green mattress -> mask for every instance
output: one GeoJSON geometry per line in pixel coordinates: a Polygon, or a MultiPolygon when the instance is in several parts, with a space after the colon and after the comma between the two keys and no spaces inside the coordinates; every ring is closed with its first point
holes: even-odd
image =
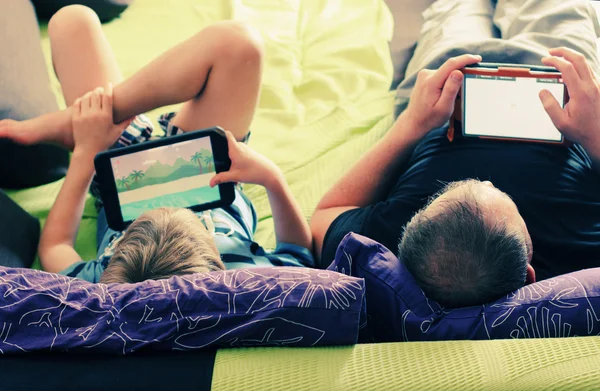
{"type": "MultiPolygon", "coordinates": [[[[322,0],[219,1],[183,0],[138,0],[118,19],[104,26],[118,61],[126,77],[170,47],[217,20],[232,19],[245,21],[259,28],[265,40],[266,62],[259,107],[252,126],[251,146],[272,159],[282,168],[308,219],[319,199],[334,181],[389,128],[392,121],[393,94],[388,91],[393,71],[388,44],[393,26],[391,15],[381,0],[346,0],[342,2],[322,0]]],[[[25,191],[10,192],[9,195],[43,223],[62,183],[58,182],[25,191]]],[[[255,239],[269,249],[275,246],[271,214],[266,194],[262,188],[249,186],[244,188],[256,207],[260,222],[255,239]]],[[[92,200],[88,199],[75,247],[85,260],[95,258],[95,213],[92,200]]],[[[49,61],[50,56],[47,35],[42,30],[44,50],[49,61]]],[[[54,78],[53,85],[58,98],[61,92],[58,83],[54,78]]],[[[152,119],[172,106],[149,114],[152,119]]]]}

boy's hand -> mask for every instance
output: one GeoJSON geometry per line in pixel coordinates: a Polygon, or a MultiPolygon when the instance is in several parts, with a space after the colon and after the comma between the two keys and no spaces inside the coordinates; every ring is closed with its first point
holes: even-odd
{"type": "Polygon", "coordinates": [[[407,108],[403,114],[405,120],[411,122],[411,127],[415,129],[417,139],[421,138],[431,130],[445,124],[449,119],[454,109],[457,95],[462,85],[463,75],[460,69],[479,62],[483,59],[477,55],[465,54],[448,60],[436,71],[424,69],[420,71],[407,108]]]}
{"type": "Polygon", "coordinates": [[[557,128],[566,138],[581,145],[592,152],[600,153],[600,84],[583,55],[573,50],[564,47],[549,50],[551,56],[541,59],[544,64],[557,68],[561,73],[569,94],[569,100],[563,109],[552,94],[546,90],[541,91],[539,95],[546,111],[557,128]]]}
{"type": "Polygon", "coordinates": [[[87,93],[83,96],[75,101],[73,105],[73,116],[72,121],[75,152],[79,151],[89,155],[94,156],[98,153],[107,149],[114,144],[121,134],[123,129],[128,125],[129,120],[117,125],[113,125],[112,102],[112,86],[109,86],[106,92],[101,86],[87,93]]]}
{"type": "Polygon", "coordinates": [[[231,132],[226,131],[226,134],[231,164],[230,170],[216,174],[210,181],[210,186],[213,187],[222,183],[233,182],[237,182],[262,185],[267,188],[274,180],[278,180],[281,173],[279,169],[274,163],[264,156],[253,150],[244,143],[237,141],[231,132]]]}

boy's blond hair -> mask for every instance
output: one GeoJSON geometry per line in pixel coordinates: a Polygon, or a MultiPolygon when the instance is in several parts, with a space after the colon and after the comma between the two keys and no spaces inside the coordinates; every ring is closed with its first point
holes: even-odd
{"type": "Polygon", "coordinates": [[[212,236],[191,210],[180,208],[161,208],[144,213],[130,225],[119,242],[115,246],[114,254],[100,280],[101,283],[135,283],[150,279],[156,280],[168,278],[175,275],[182,275],[201,272],[208,272],[221,270],[225,268],[212,236]]]}

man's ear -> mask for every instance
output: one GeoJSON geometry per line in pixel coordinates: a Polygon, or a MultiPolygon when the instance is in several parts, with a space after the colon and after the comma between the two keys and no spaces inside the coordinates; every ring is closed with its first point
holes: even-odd
{"type": "Polygon", "coordinates": [[[531,284],[536,282],[536,277],[534,268],[528,262],[527,269],[526,282],[525,280],[526,285],[531,284]]]}

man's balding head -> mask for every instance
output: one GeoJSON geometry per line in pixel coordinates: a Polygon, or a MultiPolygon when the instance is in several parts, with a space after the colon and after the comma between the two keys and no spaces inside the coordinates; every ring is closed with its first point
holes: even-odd
{"type": "Polygon", "coordinates": [[[428,297],[447,307],[462,307],[485,304],[521,287],[534,279],[533,270],[529,264],[532,255],[531,240],[524,221],[510,197],[496,188],[489,182],[481,182],[474,179],[451,183],[430,200],[427,206],[417,213],[406,226],[399,247],[399,257],[428,297]]]}

